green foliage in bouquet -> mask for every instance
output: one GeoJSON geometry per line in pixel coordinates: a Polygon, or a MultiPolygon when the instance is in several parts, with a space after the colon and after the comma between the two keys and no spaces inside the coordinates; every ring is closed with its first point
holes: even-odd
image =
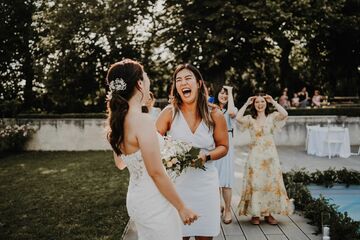
{"type": "Polygon", "coordinates": [[[168,172],[171,174],[175,173],[177,177],[187,168],[192,167],[201,169],[205,171],[206,169],[202,161],[199,157],[200,149],[190,145],[188,143],[177,140],[173,140],[166,137],[164,146],[161,152],[163,164],[168,172]]]}
{"type": "Polygon", "coordinates": [[[191,147],[191,148],[188,153],[185,154],[188,155],[188,158],[193,160],[189,161],[190,165],[186,166],[187,167],[192,166],[190,167],[199,168],[205,171],[206,169],[204,165],[203,164],[202,160],[199,158],[200,150],[199,148],[191,147]]]}
{"type": "Polygon", "coordinates": [[[22,151],[24,148],[26,142],[31,136],[35,131],[35,129],[29,125],[28,124],[22,125],[5,125],[4,123],[0,123],[0,152],[13,152],[22,151]]]}

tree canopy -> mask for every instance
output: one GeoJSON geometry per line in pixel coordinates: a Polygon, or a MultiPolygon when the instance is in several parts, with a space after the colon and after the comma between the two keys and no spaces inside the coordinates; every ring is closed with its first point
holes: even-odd
{"type": "Polygon", "coordinates": [[[75,1],[65,0],[47,1],[43,0],[25,1],[14,0],[0,2],[0,17],[5,20],[0,24],[0,56],[0,98],[3,115],[10,115],[19,111],[42,112],[83,112],[88,111],[99,112],[104,111],[106,90],[105,77],[107,69],[111,64],[124,58],[131,58],[141,61],[153,82],[152,89],[157,97],[167,97],[171,74],[177,64],[187,62],[199,67],[207,83],[216,89],[225,84],[233,85],[237,94],[236,102],[240,103],[257,90],[262,89],[277,97],[285,86],[292,92],[299,91],[301,87],[306,86],[311,90],[318,89],[325,95],[345,95],[359,96],[360,91],[359,80],[360,67],[359,49],[360,3],[355,0],[343,0],[335,1],[317,0],[229,1],[213,0],[209,1],[189,0],[181,2],[173,0],[161,1],[151,1],[79,0],[75,1]]]}

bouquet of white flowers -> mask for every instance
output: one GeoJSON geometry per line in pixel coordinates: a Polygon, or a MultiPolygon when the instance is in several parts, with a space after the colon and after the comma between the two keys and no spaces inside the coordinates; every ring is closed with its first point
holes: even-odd
{"type": "Polygon", "coordinates": [[[183,171],[185,169],[189,167],[199,168],[205,171],[206,169],[199,155],[200,153],[200,149],[192,146],[188,143],[177,140],[173,140],[167,137],[163,140],[165,140],[164,146],[161,152],[162,160],[164,165],[170,176],[176,175],[175,177],[180,175],[183,171]]]}

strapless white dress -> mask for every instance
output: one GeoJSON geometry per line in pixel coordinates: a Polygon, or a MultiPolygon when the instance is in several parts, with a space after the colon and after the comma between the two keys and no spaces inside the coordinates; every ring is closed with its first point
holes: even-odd
{"type": "MultiPolygon", "coordinates": [[[[182,223],[177,211],[159,191],[155,184],[147,172],[144,163],[140,150],[130,155],[121,155],[121,157],[126,164],[130,174],[130,179],[129,183],[126,203],[129,216],[134,221],[138,235],[138,240],[181,240],[182,238],[181,229],[182,223]]],[[[159,135],[160,146],[162,146],[163,140],[161,136],[159,135]]]]}

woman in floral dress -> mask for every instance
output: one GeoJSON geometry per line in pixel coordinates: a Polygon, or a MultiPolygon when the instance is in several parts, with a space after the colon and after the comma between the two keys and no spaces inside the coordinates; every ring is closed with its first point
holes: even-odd
{"type": "Polygon", "coordinates": [[[278,155],[273,137],[274,131],[282,128],[285,124],[288,114],[286,110],[269,95],[257,95],[249,98],[242,108],[239,111],[236,118],[242,130],[249,130],[251,137],[251,141],[249,153],[244,176],[244,182],[241,199],[238,207],[239,215],[248,215],[252,216],[251,223],[256,225],[260,224],[260,217],[264,217],[266,222],[273,225],[277,224],[277,220],[271,214],[291,215],[294,209],[292,200],[288,198],[284,184],[278,155]],[[253,114],[244,116],[244,111],[252,104],[251,113],[253,114]],[[269,114],[269,102],[277,109],[273,113],[269,114]]]}

